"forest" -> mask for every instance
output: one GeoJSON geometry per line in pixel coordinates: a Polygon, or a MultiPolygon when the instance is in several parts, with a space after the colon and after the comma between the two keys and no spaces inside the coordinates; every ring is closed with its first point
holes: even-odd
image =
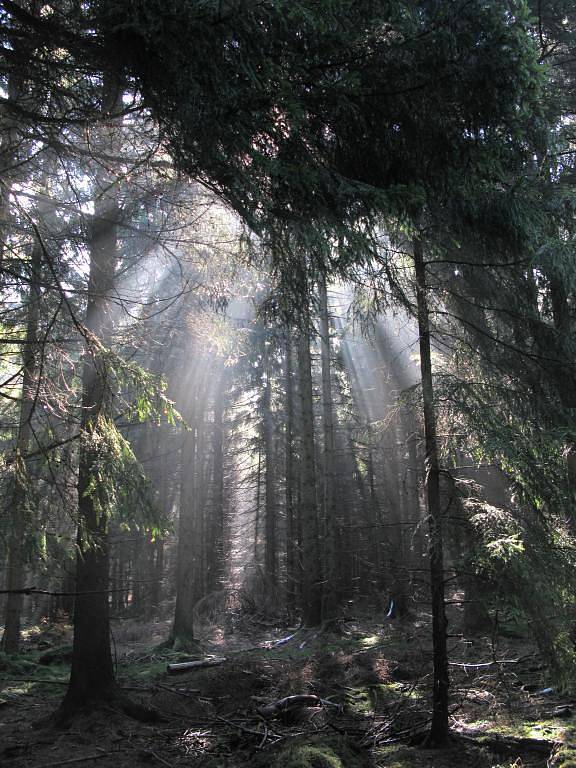
{"type": "Polygon", "coordinates": [[[575,768],[576,759],[576,5],[573,0],[0,0],[0,764],[8,768],[84,767],[253,768],[575,768]]]}

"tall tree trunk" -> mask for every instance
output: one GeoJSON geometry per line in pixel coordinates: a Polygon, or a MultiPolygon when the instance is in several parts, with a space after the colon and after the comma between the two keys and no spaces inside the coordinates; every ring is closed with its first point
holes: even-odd
{"type": "Polygon", "coordinates": [[[202,401],[198,403],[198,414],[196,440],[196,470],[194,530],[193,586],[194,604],[207,594],[207,569],[206,565],[207,553],[207,534],[208,530],[207,511],[208,492],[211,466],[207,451],[205,412],[208,395],[204,394],[202,401]]]}
{"type": "Polygon", "coordinates": [[[286,406],[285,457],[285,497],[286,519],[286,585],[287,610],[290,617],[294,614],[296,606],[298,577],[296,564],[297,560],[297,530],[294,505],[294,448],[293,444],[294,424],[294,387],[292,371],[292,347],[290,333],[287,329],[285,344],[285,388],[286,406]]]}
{"type": "Polygon", "coordinates": [[[421,373],[426,454],[426,484],[429,537],[429,548],[433,634],[433,710],[429,741],[430,745],[439,747],[446,744],[448,736],[448,698],[449,684],[447,642],[447,623],[445,609],[442,528],[440,494],[440,477],[431,357],[431,342],[426,280],[426,270],[421,239],[415,238],[413,244],[413,254],[415,267],[421,373]]]}
{"type": "Polygon", "coordinates": [[[410,590],[408,570],[410,565],[405,539],[405,528],[403,524],[410,516],[410,510],[408,505],[405,491],[403,474],[406,468],[404,453],[400,454],[400,449],[404,442],[403,424],[399,418],[391,429],[391,436],[394,440],[395,449],[389,463],[390,473],[389,477],[394,486],[394,492],[389,508],[387,520],[390,525],[387,535],[390,553],[391,594],[395,602],[396,618],[401,619],[407,616],[409,608],[408,602],[410,590]]]}
{"type": "Polygon", "coordinates": [[[256,475],[256,489],[255,510],[254,533],[253,549],[254,561],[257,566],[260,562],[260,549],[259,545],[260,527],[261,490],[261,472],[262,458],[261,447],[258,445],[258,455],[256,475]]]}
{"type": "MultiPolygon", "coordinates": [[[[107,513],[100,510],[92,483],[99,456],[95,436],[110,413],[110,399],[108,389],[108,365],[105,352],[112,340],[111,298],[118,258],[117,240],[120,212],[115,180],[105,169],[98,173],[99,192],[95,200],[89,245],[90,263],[87,310],[85,324],[91,338],[85,359],[82,378],[82,412],[78,483],[78,515],[76,595],[74,614],[74,636],[72,666],[69,685],[61,710],[65,714],[100,701],[106,701],[115,690],[115,678],[110,643],[109,592],[109,546],[107,513]]],[[[122,91],[117,81],[105,74],[103,82],[102,110],[104,118],[112,122],[101,128],[100,146],[109,151],[116,145],[114,113],[121,107],[122,91]]]]}
{"type": "Polygon", "coordinates": [[[264,568],[267,582],[275,588],[277,581],[277,528],[275,490],[275,476],[274,425],[271,403],[272,399],[271,370],[268,348],[265,340],[263,358],[265,381],[262,400],[262,413],[263,421],[262,425],[265,462],[265,545],[264,568]]]}
{"type": "Polygon", "coordinates": [[[197,545],[195,520],[196,516],[197,436],[195,424],[186,434],[181,456],[181,481],[177,554],[176,601],[172,638],[174,645],[181,645],[185,646],[194,640],[193,613],[195,598],[195,558],[197,545]]]}
{"type": "Polygon", "coordinates": [[[366,458],[366,467],[369,495],[369,499],[367,507],[369,558],[375,572],[370,581],[374,589],[378,592],[384,587],[384,574],[382,568],[381,537],[381,532],[379,527],[381,522],[380,503],[376,487],[376,482],[374,462],[373,449],[370,444],[367,449],[366,458]]]}
{"type": "Polygon", "coordinates": [[[40,279],[43,252],[41,243],[36,239],[32,249],[30,269],[30,283],[28,297],[26,332],[22,355],[23,369],[23,376],[18,429],[15,449],[13,489],[9,513],[11,517],[11,523],[8,547],[6,589],[15,591],[8,593],[6,608],[4,634],[2,640],[2,649],[7,653],[15,654],[19,651],[21,617],[23,596],[15,592],[24,588],[25,567],[23,553],[24,539],[26,530],[27,502],[31,491],[27,488],[29,473],[26,457],[32,436],[32,420],[37,388],[39,307],[41,298],[40,279]]]}
{"type": "Polygon", "coordinates": [[[327,289],[325,276],[321,276],[318,284],[320,313],[321,372],[322,388],[322,418],[324,443],[323,448],[323,494],[322,537],[324,542],[325,586],[323,597],[323,618],[333,617],[338,605],[336,554],[335,548],[336,538],[335,467],[335,429],[331,374],[330,328],[327,289]]]}
{"type": "Polygon", "coordinates": [[[227,383],[227,369],[223,367],[214,399],[214,416],[212,448],[213,452],[212,477],[212,499],[210,529],[210,536],[208,552],[208,592],[217,589],[222,576],[224,549],[224,419],[227,383]]]}
{"type": "Polygon", "coordinates": [[[302,533],[302,604],[304,625],[310,627],[320,626],[322,622],[322,567],[320,553],[318,508],[316,493],[316,472],[313,398],[309,331],[303,328],[299,332],[298,343],[299,388],[301,411],[301,448],[300,487],[301,491],[300,514],[302,533]]]}

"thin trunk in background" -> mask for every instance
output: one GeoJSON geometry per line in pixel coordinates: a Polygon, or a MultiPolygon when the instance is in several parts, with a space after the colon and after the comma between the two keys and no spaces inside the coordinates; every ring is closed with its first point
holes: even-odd
{"type": "Polygon", "coordinates": [[[285,442],[285,498],[286,520],[286,584],[287,610],[290,617],[294,614],[296,606],[298,577],[297,570],[297,529],[295,517],[294,498],[294,447],[293,443],[294,425],[294,388],[292,368],[292,347],[290,331],[287,329],[285,340],[285,397],[286,419],[285,442]]]}
{"type": "Polygon", "coordinates": [[[272,587],[277,586],[277,528],[275,490],[275,461],[274,438],[274,423],[272,409],[272,381],[269,348],[266,340],[264,340],[263,363],[265,380],[262,399],[262,420],[263,441],[265,460],[265,500],[264,543],[265,547],[264,556],[264,569],[267,580],[272,587]]]}
{"type": "Polygon", "coordinates": [[[313,396],[309,330],[301,327],[298,339],[298,358],[301,430],[300,473],[300,512],[302,543],[302,613],[304,625],[308,627],[319,627],[322,622],[322,565],[321,561],[319,520],[316,490],[316,470],[314,424],[313,396]]]}
{"type": "Polygon", "coordinates": [[[26,318],[26,332],[22,354],[23,375],[18,428],[16,439],[14,463],[13,489],[9,511],[11,522],[8,546],[6,589],[11,591],[7,597],[4,632],[2,640],[2,650],[13,655],[19,651],[21,617],[23,601],[23,596],[15,592],[24,588],[25,568],[23,549],[27,522],[28,500],[31,492],[28,486],[29,471],[26,456],[29,450],[32,437],[32,421],[37,392],[38,352],[38,334],[41,293],[40,284],[43,252],[42,245],[37,234],[32,250],[30,266],[30,278],[26,318]]]}
{"type": "Polygon", "coordinates": [[[259,565],[260,562],[259,546],[260,524],[261,492],[261,473],[262,455],[260,445],[258,451],[256,482],[255,518],[254,527],[254,539],[253,544],[254,562],[259,565]]]}
{"type": "Polygon", "coordinates": [[[436,428],[436,420],[432,371],[430,326],[427,296],[426,271],[422,243],[419,238],[415,238],[413,244],[413,254],[415,270],[419,338],[426,458],[426,487],[429,533],[429,549],[432,613],[433,667],[433,709],[429,740],[430,745],[439,747],[446,744],[448,737],[448,699],[449,685],[447,639],[447,622],[445,610],[442,525],[440,494],[440,472],[436,428]]]}
{"type": "Polygon", "coordinates": [[[197,462],[197,434],[196,425],[192,424],[190,430],[185,433],[181,454],[181,469],[177,555],[176,594],[176,602],[172,635],[173,645],[186,645],[194,640],[193,609],[195,600],[194,567],[194,560],[196,552],[195,530],[196,506],[197,495],[196,490],[197,462]]]}
{"type": "Polygon", "coordinates": [[[208,557],[208,571],[207,578],[209,592],[217,589],[223,573],[224,539],[224,417],[226,404],[227,376],[227,370],[223,368],[214,397],[214,415],[212,449],[213,454],[212,471],[212,498],[210,528],[207,557],[208,557]]]}
{"type": "Polygon", "coordinates": [[[335,469],[335,425],[331,375],[331,361],[330,328],[326,279],[324,275],[318,281],[321,359],[323,450],[323,483],[322,536],[324,543],[324,558],[325,570],[324,579],[326,586],[323,595],[323,619],[334,617],[340,597],[337,592],[336,537],[337,522],[336,517],[335,488],[336,484],[335,469]]]}

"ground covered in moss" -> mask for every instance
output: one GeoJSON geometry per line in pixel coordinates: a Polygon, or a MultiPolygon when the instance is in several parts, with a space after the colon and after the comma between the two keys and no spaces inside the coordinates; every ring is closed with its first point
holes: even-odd
{"type": "Polygon", "coordinates": [[[290,630],[286,627],[253,628],[224,638],[216,632],[203,639],[200,656],[225,658],[224,663],[175,674],[167,672],[167,664],[190,659],[190,655],[161,647],[167,626],[126,621],[116,632],[117,674],[127,695],[156,709],[162,720],[153,724],[142,724],[107,708],[77,718],[64,730],[45,723],[64,693],[69,669],[70,628],[64,625],[49,633],[39,628],[29,631],[22,654],[17,657],[0,656],[0,764],[5,768],[42,768],[94,764],[101,768],[126,768],[130,766],[204,766],[208,768],[394,768],[466,766],[575,768],[576,764],[576,721],[570,697],[558,695],[547,678],[547,671],[535,649],[524,641],[492,637],[452,638],[451,741],[446,750],[428,750],[421,744],[429,726],[431,653],[425,621],[404,626],[397,621],[379,625],[367,620],[346,623],[335,633],[290,630]],[[309,695],[305,702],[279,711],[271,718],[258,710],[287,696],[309,695]]]}

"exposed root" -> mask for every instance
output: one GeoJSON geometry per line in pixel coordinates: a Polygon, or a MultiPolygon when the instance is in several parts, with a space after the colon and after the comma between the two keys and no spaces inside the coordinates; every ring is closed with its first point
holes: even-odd
{"type": "Polygon", "coordinates": [[[134,720],[144,723],[154,723],[165,722],[166,720],[159,711],[152,707],[147,706],[133,700],[116,689],[107,699],[99,698],[86,702],[75,704],[65,699],[56,711],[38,724],[42,726],[65,730],[71,727],[74,722],[80,718],[84,718],[99,714],[111,715],[121,713],[134,720]]]}

